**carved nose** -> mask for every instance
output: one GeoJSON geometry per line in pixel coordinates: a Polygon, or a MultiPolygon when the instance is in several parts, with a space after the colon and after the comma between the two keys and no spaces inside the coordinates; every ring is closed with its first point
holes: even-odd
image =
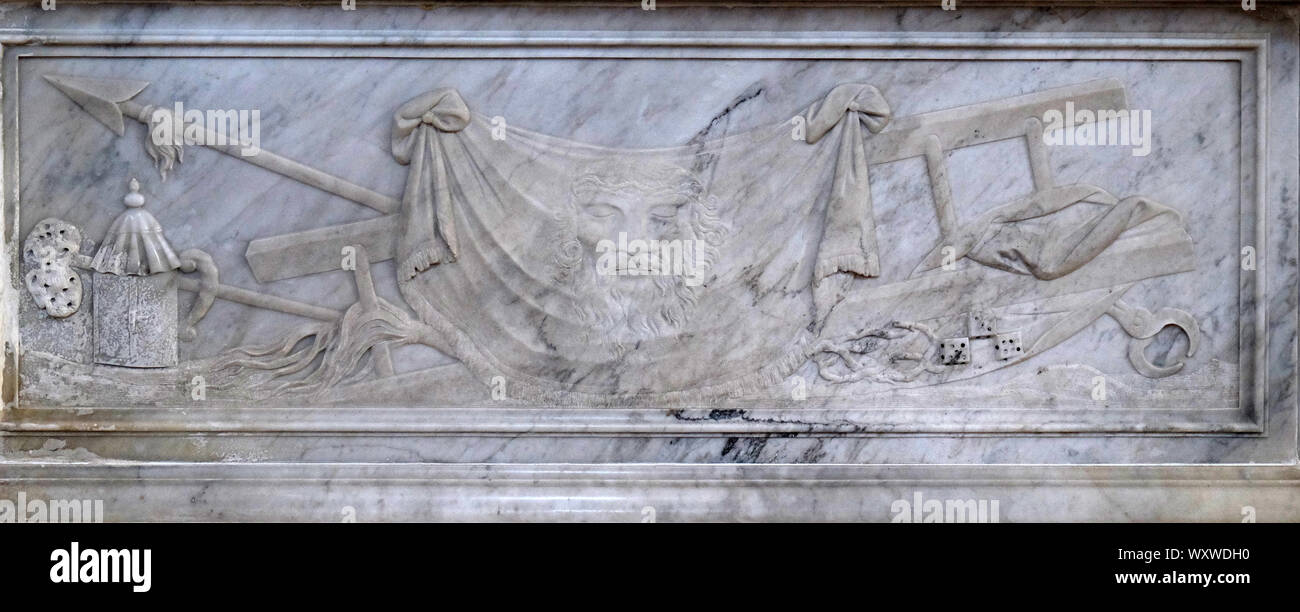
{"type": "Polygon", "coordinates": [[[646,240],[658,237],[650,235],[652,224],[650,219],[644,215],[636,214],[638,215],[630,215],[629,225],[630,223],[629,234],[630,238],[646,240]]]}

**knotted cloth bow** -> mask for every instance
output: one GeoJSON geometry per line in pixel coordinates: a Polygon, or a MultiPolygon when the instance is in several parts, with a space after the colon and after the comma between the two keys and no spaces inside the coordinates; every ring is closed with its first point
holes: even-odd
{"type": "Polygon", "coordinates": [[[443,88],[418,96],[399,107],[395,113],[392,137],[392,152],[399,163],[410,166],[403,196],[403,218],[407,229],[400,235],[398,249],[398,273],[400,279],[406,280],[435,264],[455,262],[459,248],[452,211],[453,207],[444,155],[438,134],[459,132],[469,125],[470,113],[460,94],[453,88],[443,88]]]}
{"type": "Polygon", "coordinates": [[[868,177],[868,160],[861,126],[865,125],[871,133],[879,133],[888,123],[891,111],[883,96],[875,87],[864,84],[843,84],[834,88],[821,103],[815,104],[806,112],[806,143],[815,144],[844,119],[844,128],[828,207],[824,234],[820,245],[813,283],[819,284],[822,279],[838,272],[850,272],[867,278],[880,275],[880,264],[877,249],[874,215],[868,177]]]}

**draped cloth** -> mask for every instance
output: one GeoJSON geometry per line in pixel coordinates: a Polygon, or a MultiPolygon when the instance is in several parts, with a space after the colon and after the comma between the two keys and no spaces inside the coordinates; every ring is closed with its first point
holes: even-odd
{"type": "Polygon", "coordinates": [[[511,394],[534,398],[551,391],[605,396],[655,396],[736,390],[780,380],[806,360],[818,313],[813,296],[822,280],[833,275],[876,277],[880,270],[864,140],[885,127],[891,111],[880,93],[868,84],[839,85],[797,120],[673,148],[633,150],[593,146],[493,123],[491,118],[471,112],[454,89],[440,89],[413,99],[396,110],[391,147],[398,161],[409,166],[397,256],[399,285],[408,304],[447,340],[448,349],[483,379],[504,376],[511,394]],[[682,274],[601,274],[601,239],[613,244],[628,239],[674,241],[690,271],[682,274]]]}
{"type": "Polygon", "coordinates": [[[832,185],[831,201],[827,210],[827,220],[814,274],[814,283],[836,272],[851,272],[861,276],[872,277],[881,274],[876,242],[874,213],[871,206],[870,186],[867,173],[868,164],[862,127],[866,126],[871,133],[878,133],[886,126],[889,116],[889,107],[878,91],[869,85],[846,84],[835,87],[823,102],[810,110],[807,117],[808,131],[806,139],[809,144],[815,144],[845,117],[832,185]]]}
{"type": "Polygon", "coordinates": [[[400,267],[406,278],[434,264],[455,261],[457,246],[455,227],[451,213],[452,204],[446,166],[437,143],[437,132],[457,132],[465,128],[470,119],[468,109],[456,90],[444,88],[416,97],[398,108],[395,115],[391,149],[399,163],[410,166],[403,202],[407,230],[399,238],[400,267]]]}

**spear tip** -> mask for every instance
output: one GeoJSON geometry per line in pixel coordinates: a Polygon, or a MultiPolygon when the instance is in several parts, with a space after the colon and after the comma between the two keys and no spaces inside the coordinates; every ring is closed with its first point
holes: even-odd
{"type": "Polygon", "coordinates": [[[129,100],[150,84],[144,81],[121,79],[108,79],[50,74],[44,74],[45,79],[75,102],[87,112],[120,136],[124,134],[123,116],[119,103],[129,100]]]}

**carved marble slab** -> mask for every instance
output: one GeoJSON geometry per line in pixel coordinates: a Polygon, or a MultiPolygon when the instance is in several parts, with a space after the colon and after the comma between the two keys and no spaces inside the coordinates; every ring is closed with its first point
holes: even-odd
{"type": "MultiPolygon", "coordinates": [[[[873,17],[842,13],[853,27],[832,30],[763,21],[767,31],[569,28],[463,33],[439,27],[401,35],[335,24],[304,32],[254,28],[236,19],[209,31],[190,28],[4,30],[5,263],[7,267],[4,443],[10,452],[42,452],[52,432],[97,456],[136,460],[952,463],[1225,463],[1293,461],[1296,447],[1290,336],[1294,330],[1295,40],[1243,15],[1218,28],[1210,13],[1187,12],[1183,28],[1125,27],[1091,12],[1065,28],[1042,20],[1006,35],[990,36],[917,9],[896,14],[935,23],[906,34],[873,17]],[[203,441],[182,447],[136,442],[158,434],[203,441]]],[[[453,23],[472,24],[484,13],[452,10],[453,23]]],[[[987,27],[1004,12],[972,12],[987,27]]]]}

